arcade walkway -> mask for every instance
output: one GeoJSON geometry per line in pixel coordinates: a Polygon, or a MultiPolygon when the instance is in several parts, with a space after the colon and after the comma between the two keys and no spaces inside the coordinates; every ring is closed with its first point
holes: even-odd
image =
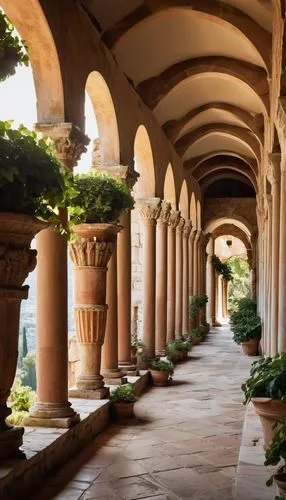
{"type": "Polygon", "coordinates": [[[70,499],[131,500],[135,499],[170,500],[180,499],[213,500],[231,500],[233,496],[234,481],[238,457],[245,410],[241,404],[242,396],[240,386],[248,374],[250,365],[253,360],[242,356],[238,348],[232,341],[228,327],[212,329],[207,341],[193,350],[189,361],[176,367],[173,384],[167,388],[152,388],[136,403],[137,424],[123,427],[113,425],[92,442],[90,446],[55,475],[38,494],[35,500],[60,499],[70,499]]]}

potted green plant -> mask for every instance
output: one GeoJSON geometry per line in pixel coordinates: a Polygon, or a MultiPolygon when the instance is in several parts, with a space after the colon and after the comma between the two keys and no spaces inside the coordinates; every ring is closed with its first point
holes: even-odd
{"type": "Polygon", "coordinates": [[[183,360],[187,359],[188,355],[188,352],[191,350],[192,346],[191,342],[187,340],[175,339],[176,340],[169,341],[167,345],[167,356],[169,360],[175,362],[179,360],[183,360]]]}
{"type": "Polygon", "coordinates": [[[110,398],[112,402],[116,420],[119,422],[123,423],[128,420],[134,417],[134,405],[136,401],[135,391],[133,386],[130,382],[117,387],[111,391],[110,398]]]}
{"type": "Polygon", "coordinates": [[[7,78],[15,73],[15,68],[19,65],[23,64],[27,66],[29,61],[23,42],[21,41],[15,33],[14,27],[2,10],[0,8],[0,77],[0,81],[6,80],[7,78]]]}
{"type": "Polygon", "coordinates": [[[259,343],[261,338],[261,322],[260,317],[253,313],[248,313],[250,314],[241,315],[238,321],[232,324],[231,329],[233,333],[233,338],[234,342],[240,345],[244,353],[245,354],[253,356],[257,355],[259,343]]]}
{"type": "Polygon", "coordinates": [[[271,476],[267,482],[267,486],[271,486],[274,480],[279,489],[279,493],[282,499],[286,498],[286,417],[284,417],[281,422],[276,422],[273,429],[274,433],[273,438],[268,448],[266,449],[264,466],[274,466],[279,465],[277,472],[271,476]]]}
{"type": "Polygon", "coordinates": [[[160,387],[168,385],[169,378],[170,378],[174,371],[173,362],[157,359],[151,361],[149,366],[152,379],[153,383],[154,386],[158,386],[160,387]]]}
{"type": "Polygon", "coordinates": [[[135,335],[135,334],[131,336],[131,362],[134,364],[138,363],[137,362],[137,354],[138,350],[140,352],[145,349],[145,345],[142,340],[139,339],[137,335],[135,335]]]}
{"type": "Polygon", "coordinates": [[[122,212],[133,207],[134,201],[125,183],[109,175],[101,173],[92,173],[85,175],[75,176],[74,183],[77,193],[73,200],[69,210],[70,214],[72,238],[70,244],[70,253],[74,266],[74,308],[77,338],[79,344],[80,362],[80,372],[76,381],[76,388],[70,391],[71,396],[102,398],[107,396],[108,390],[104,385],[103,377],[100,373],[101,357],[101,351],[104,340],[107,314],[106,295],[106,280],[107,266],[116,244],[117,234],[122,228],[118,224],[118,220],[122,212]]]}
{"type": "Polygon", "coordinates": [[[259,416],[262,424],[265,444],[267,447],[273,438],[273,431],[272,427],[275,422],[281,420],[286,413],[286,353],[278,354],[274,357],[266,357],[251,364],[250,376],[242,386],[245,396],[244,403],[245,405],[252,401],[256,412],[259,416]]]}
{"type": "Polygon", "coordinates": [[[189,337],[191,342],[193,345],[197,345],[203,341],[205,337],[205,329],[203,325],[199,325],[191,330],[190,335],[189,337]]]}
{"type": "Polygon", "coordinates": [[[17,428],[11,429],[4,420],[12,412],[7,406],[7,401],[16,371],[18,351],[19,323],[19,317],[21,300],[28,298],[28,287],[23,284],[28,275],[36,266],[36,250],[31,250],[31,241],[38,232],[46,228],[51,224],[60,228],[58,213],[58,208],[65,206],[68,196],[68,190],[71,185],[71,175],[62,168],[54,155],[51,143],[39,138],[36,133],[28,130],[22,125],[17,130],[12,128],[12,122],[0,122],[0,280],[0,377],[3,397],[0,403],[0,433],[10,431],[0,448],[0,458],[16,453],[22,442],[23,428],[17,428]]]}

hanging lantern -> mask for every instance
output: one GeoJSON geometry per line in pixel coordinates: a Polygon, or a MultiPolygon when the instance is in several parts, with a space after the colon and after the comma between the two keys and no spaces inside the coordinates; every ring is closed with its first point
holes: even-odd
{"type": "Polygon", "coordinates": [[[226,243],[228,247],[232,246],[232,240],[226,240],[226,243]]]}

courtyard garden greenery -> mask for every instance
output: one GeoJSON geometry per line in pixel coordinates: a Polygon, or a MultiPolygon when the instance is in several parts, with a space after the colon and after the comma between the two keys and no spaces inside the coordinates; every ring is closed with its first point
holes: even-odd
{"type": "Polygon", "coordinates": [[[213,261],[215,270],[218,274],[222,276],[222,278],[228,280],[228,281],[232,280],[233,276],[232,270],[230,266],[227,262],[222,262],[219,258],[218,256],[214,255],[213,257],[213,261]]]}
{"type": "Polygon", "coordinates": [[[19,65],[28,65],[29,61],[24,42],[20,40],[16,33],[13,25],[1,9],[0,10],[0,82],[6,80],[7,78],[15,73],[15,68],[19,65]]]}
{"type": "Polygon", "coordinates": [[[233,333],[233,339],[237,344],[241,344],[242,342],[246,342],[251,339],[256,339],[260,340],[261,336],[261,321],[259,317],[256,312],[257,305],[255,300],[246,298],[238,300],[236,306],[236,310],[232,312],[230,317],[231,323],[231,329],[233,333]]]}
{"type": "Polygon", "coordinates": [[[10,398],[12,413],[6,420],[12,425],[21,425],[24,419],[28,414],[31,407],[36,401],[36,394],[31,387],[23,385],[20,377],[16,377],[12,388],[10,398]]]}
{"type": "Polygon", "coordinates": [[[191,297],[190,296],[190,301],[189,314],[191,318],[195,318],[197,315],[200,309],[201,309],[207,304],[208,300],[208,296],[204,294],[205,295],[195,295],[191,297]]]}
{"type": "Polygon", "coordinates": [[[232,257],[226,261],[232,272],[232,279],[229,284],[229,290],[228,294],[229,308],[230,310],[235,308],[236,302],[242,298],[250,296],[250,290],[249,267],[247,261],[241,258],[237,257],[232,257]]]}
{"type": "Polygon", "coordinates": [[[113,390],[112,390],[110,394],[110,398],[113,403],[133,403],[136,401],[136,397],[133,385],[131,383],[127,383],[117,387],[113,390]]]}
{"type": "Polygon", "coordinates": [[[151,361],[150,360],[149,368],[152,370],[157,371],[168,372],[170,376],[171,375],[174,373],[174,367],[172,362],[158,359],[156,359],[151,361]]]}
{"type": "Polygon", "coordinates": [[[278,354],[274,357],[266,357],[252,363],[250,372],[250,376],[242,386],[243,391],[245,396],[244,401],[245,405],[249,403],[252,398],[257,397],[265,397],[277,399],[284,401],[286,401],[286,353],[278,354]]]}
{"type": "Polygon", "coordinates": [[[70,214],[71,224],[90,223],[88,224],[99,223],[117,223],[122,212],[134,208],[134,201],[126,184],[122,181],[104,173],[90,173],[75,176],[74,180],[74,184],[77,194],[71,201],[69,212],[70,214]]]}
{"type": "MultiPolygon", "coordinates": [[[[286,437],[286,417],[284,417],[281,422],[276,422],[273,426],[274,431],[274,435],[269,447],[266,450],[265,455],[265,459],[264,466],[274,466],[279,465],[277,473],[284,473],[285,475],[284,482],[285,480],[285,488],[286,486],[286,437]]],[[[267,482],[267,486],[272,486],[273,482],[274,475],[272,475],[267,482]]]]}

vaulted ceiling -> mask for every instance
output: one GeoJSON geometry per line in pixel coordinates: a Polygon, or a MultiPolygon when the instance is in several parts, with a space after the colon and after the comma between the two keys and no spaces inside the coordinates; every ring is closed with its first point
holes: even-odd
{"type": "Polygon", "coordinates": [[[219,175],[230,173],[233,178],[242,179],[256,190],[264,137],[264,121],[269,113],[269,81],[271,77],[272,23],[272,13],[271,2],[255,0],[83,0],[81,1],[99,31],[103,41],[112,52],[119,65],[147,106],[151,109],[182,160],[186,169],[191,172],[198,181],[204,183],[211,173],[215,182],[219,175]]]}

